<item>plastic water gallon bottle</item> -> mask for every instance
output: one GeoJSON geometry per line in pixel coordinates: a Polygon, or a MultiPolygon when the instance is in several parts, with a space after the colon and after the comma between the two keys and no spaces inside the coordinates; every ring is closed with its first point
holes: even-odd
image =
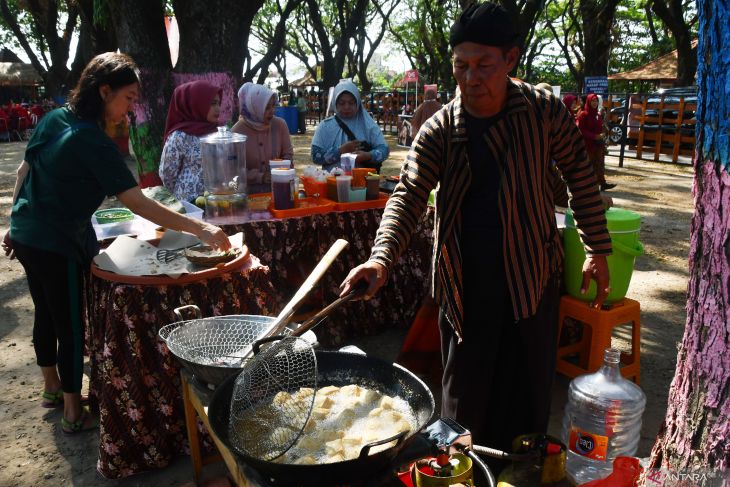
{"type": "Polygon", "coordinates": [[[642,416],[646,403],[646,396],[638,386],[622,377],[619,369],[620,351],[609,347],[605,352],[603,366],[595,373],[576,377],[570,384],[563,422],[563,440],[568,447],[566,469],[569,479],[577,485],[608,476],[612,472],[614,458],[618,456],[633,456],[637,449],[641,430],[642,416]]]}

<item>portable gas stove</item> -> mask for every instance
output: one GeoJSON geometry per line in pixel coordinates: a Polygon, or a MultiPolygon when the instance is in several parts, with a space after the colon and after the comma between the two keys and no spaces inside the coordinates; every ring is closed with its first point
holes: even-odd
{"type": "MultiPolygon", "coordinates": [[[[334,484],[316,483],[317,487],[415,487],[473,485],[473,467],[475,463],[492,485],[497,485],[484,463],[476,454],[523,463],[529,466],[528,470],[535,471],[534,465],[538,462],[545,466],[543,470],[553,481],[540,483],[552,483],[564,477],[565,449],[556,443],[556,439],[537,435],[525,436],[518,454],[509,454],[501,451],[473,445],[470,432],[452,419],[442,417],[414,436],[409,444],[388,464],[377,471],[357,474],[357,478],[334,484]],[[562,471],[560,464],[562,458],[562,471]]],[[[196,412],[207,429],[212,432],[207,411],[212,392],[193,378],[190,372],[182,370],[183,398],[186,411],[186,425],[191,444],[191,453],[196,481],[200,480],[201,469],[204,464],[211,463],[211,459],[202,459],[200,448],[192,448],[199,444],[196,419],[196,412]]],[[[303,484],[314,485],[303,477],[301,484],[276,482],[270,480],[241,461],[213,434],[214,442],[221,453],[237,485],[249,487],[299,487],[303,484]]],[[[524,483],[517,483],[513,485],[527,485],[524,483]]]]}
{"type": "MultiPolygon", "coordinates": [[[[437,420],[414,437],[413,441],[401,452],[392,463],[390,468],[345,484],[334,484],[321,487],[412,487],[419,485],[426,487],[430,485],[457,485],[474,486],[472,468],[476,462],[495,487],[494,478],[486,465],[472,451],[471,436],[470,432],[450,418],[437,420]]],[[[302,484],[284,484],[266,479],[248,466],[242,466],[243,473],[252,487],[298,487],[302,484]]],[[[492,455],[502,457],[508,454],[494,450],[489,450],[492,455]]]]}

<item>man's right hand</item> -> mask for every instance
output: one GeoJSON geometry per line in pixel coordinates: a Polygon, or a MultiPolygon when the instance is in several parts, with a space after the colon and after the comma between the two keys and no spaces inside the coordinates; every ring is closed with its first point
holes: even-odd
{"type": "Polygon", "coordinates": [[[353,140],[355,141],[350,141],[345,143],[340,146],[340,154],[351,153],[357,151],[360,147],[361,141],[357,140],[353,140]]]}
{"type": "Polygon", "coordinates": [[[344,296],[352,290],[359,281],[364,280],[368,283],[368,288],[363,298],[366,300],[370,299],[383,285],[387,279],[387,269],[381,264],[373,261],[369,261],[351,270],[347,277],[340,286],[341,293],[340,296],[344,296]]]}

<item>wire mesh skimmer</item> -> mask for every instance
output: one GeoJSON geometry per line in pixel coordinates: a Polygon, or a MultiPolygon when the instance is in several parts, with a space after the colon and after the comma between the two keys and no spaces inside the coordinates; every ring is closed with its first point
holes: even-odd
{"type": "Polygon", "coordinates": [[[316,355],[310,343],[298,337],[271,337],[257,342],[253,347],[254,355],[245,364],[235,383],[230,407],[229,436],[237,449],[251,457],[267,461],[279,457],[295,444],[303,432],[312,411],[317,385],[316,355]],[[263,350],[259,352],[259,347],[266,341],[273,341],[263,350]]]}
{"type": "Polygon", "coordinates": [[[201,318],[199,309],[194,306],[187,306],[174,310],[181,320],[160,329],[159,335],[166,343],[172,354],[201,381],[216,386],[223,382],[226,378],[240,371],[244,356],[251,351],[251,345],[269,329],[276,318],[256,315],[234,315],[219,317],[201,318]],[[186,308],[194,310],[198,318],[184,321],[180,312],[186,308]]]}

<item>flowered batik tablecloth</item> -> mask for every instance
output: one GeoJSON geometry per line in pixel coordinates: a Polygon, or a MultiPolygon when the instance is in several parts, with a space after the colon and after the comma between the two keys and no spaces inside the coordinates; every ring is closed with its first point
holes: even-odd
{"type": "MultiPolygon", "coordinates": [[[[92,276],[88,293],[89,310],[88,345],[91,358],[91,384],[92,406],[97,399],[101,420],[98,471],[108,478],[119,478],[168,465],[174,456],[188,452],[180,387],[179,365],[157,338],[159,328],[175,320],[172,309],[185,304],[197,304],[205,316],[232,314],[251,314],[276,315],[335,240],[345,237],[350,243],[330,268],[305,306],[314,312],[338,297],[340,284],[350,270],[368,258],[383,209],[373,209],[282,219],[261,220],[222,226],[229,236],[242,230],[253,260],[242,271],[180,286],[133,285],[120,283],[92,276]]],[[[429,211],[422,218],[407,250],[397,263],[383,289],[371,301],[347,303],[315,330],[321,346],[329,348],[343,346],[354,336],[377,333],[389,327],[408,327],[428,290],[432,242],[433,215],[429,211]]]]}
{"type": "Polygon", "coordinates": [[[92,405],[100,414],[100,442],[97,469],[106,478],[120,478],[147,470],[166,467],[173,458],[181,454],[189,454],[181,393],[180,365],[156,335],[162,326],[177,321],[172,309],[187,304],[197,304],[205,316],[236,314],[272,314],[275,303],[268,270],[254,255],[241,267],[203,280],[177,285],[155,285],[155,278],[150,278],[150,284],[125,284],[91,275],[87,291],[88,314],[87,341],[91,364],[90,393],[92,405]]]}
{"type": "MultiPolygon", "coordinates": [[[[338,238],[345,238],[351,243],[339,256],[323,277],[317,290],[305,305],[316,312],[339,296],[339,286],[352,268],[368,260],[383,209],[373,209],[330,213],[303,217],[256,221],[222,226],[227,234],[243,232],[249,250],[271,269],[271,277],[277,304],[276,313],[283,307],[316,264],[338,238]]],[[[430,209],[422,218],[407,250],[401,257],[390,275],[386,285],[369,301],[351,302],[336,310],[315,331],[321,345],[330,348],[346,345],[349,338],[365,334],[375,334],[389,327],[406,327],[410,325],[424,297],[428,292],[430,265],[433,242],[433,214],[430,209]]]]}

